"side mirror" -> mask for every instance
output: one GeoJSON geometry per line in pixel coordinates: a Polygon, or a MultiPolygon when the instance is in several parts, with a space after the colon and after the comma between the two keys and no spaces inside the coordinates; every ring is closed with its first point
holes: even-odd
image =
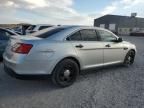
{"type": "Polygon", "coordinates": [[[120,36],[117,40],[117,42],[122,42],[123,40],[120,36]]]}

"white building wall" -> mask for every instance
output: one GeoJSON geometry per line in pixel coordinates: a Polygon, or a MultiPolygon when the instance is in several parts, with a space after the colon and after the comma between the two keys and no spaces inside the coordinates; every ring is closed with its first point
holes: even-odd
{"type": "Polygon", "coordinates": [[[100,24],[100,28],[105,28],[105,24],[100,24]]]}

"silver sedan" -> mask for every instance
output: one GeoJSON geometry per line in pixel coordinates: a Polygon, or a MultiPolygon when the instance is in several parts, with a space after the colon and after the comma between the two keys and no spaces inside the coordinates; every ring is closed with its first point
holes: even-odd
{"type": "Polygon", "coordinates": [[[107,30],[100,28],[95,27],[77,26],[58,26],[42,30],[38,32],[31,34],[31,36],[19,37],[12,38],[9,42],[4,54],[3,53],[5,71],[17,77],[21,76],[34,75],[50,75],[54,83],[62,87],[68,86],[74,83],[81,70],[92,68],[101,67],[116,64],[123,64],[129,66],[133,64],[136,52],[136,48],[134,44],[124,41],[120,38],[111,32],[107,30]]]}

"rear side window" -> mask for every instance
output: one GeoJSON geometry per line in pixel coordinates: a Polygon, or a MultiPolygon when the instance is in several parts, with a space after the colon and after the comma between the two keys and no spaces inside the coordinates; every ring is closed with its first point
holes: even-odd
{"type": "Polygon", "coordinates": [[[94,29],[90,29],[88,30],[82,30],[80,31],[82,39],[84,40],[82,41],[97,41],[98,39],[97,38],[96,31],[94,29]]]}
{"type": "Polygon", "coordinates": [[[79,31],[73,34],[69,37],[65,40],[72,41],[82,41],[81,35],[79,31]]]}
{"type": "Polygon", "coordinates": [[[75,33],[66,39],[66,40],[71,41],[98,41],[98,38],[95,30],[91,29],[87,29],[89,30],[81,30],[75,33]]]}
{"type": "Polygon", "coordinates": [[[47,31],[43,32],[42,32],[31,34],[33,36],[41,38],[47,38],[51,36],[64,30],[66,29],[64,28],[54,28],[56,29],[51,29],[47,31]]]}
{"type": "Polygon", "coordinates": [[[53,26],[51,26],[42,26],[38,29],[41,30],[45,29],[51,27],[53,26]]]}

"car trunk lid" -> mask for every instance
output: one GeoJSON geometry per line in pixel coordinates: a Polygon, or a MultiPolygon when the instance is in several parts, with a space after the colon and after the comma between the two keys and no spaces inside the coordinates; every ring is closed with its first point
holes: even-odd
{"type": "Polygon", "coordinates": [[[26,36],[20,37],[21,36],[17,37],[13,36],[14,37],[11,37],[9,41],[4,54],[3,57],[7,59],[12,61],[16,61],[21,58],[23,58],[29,54],[32,48],[36,45],[36,41],[42,40],[40,38],[34,37],[28,36],[30,37],[26,36]]]}

